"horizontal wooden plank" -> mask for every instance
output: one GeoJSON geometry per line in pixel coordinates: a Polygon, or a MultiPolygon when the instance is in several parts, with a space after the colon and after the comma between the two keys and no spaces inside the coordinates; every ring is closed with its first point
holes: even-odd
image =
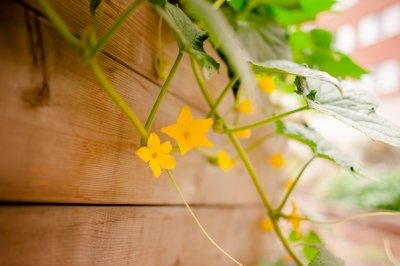
{"type": "MultiPolygon", "coordinates": [[[[117,60],[128,66],[159,85],[163,83],[155,77],[154,58],[158,50],[158,42],[157,37],[159,17],[145,0],[143,3],[118,31],[111,40],[105,47],[105,52],[117,60]]],[[[94,20],[89,13],[89,2],[80,0],[72,1],[52,0],[51,4],[76,35],[81,36],[87,27],[95,24],[94,20]]],[[[204,110],[205,102],[199,91],[192,72],[188,57],[185,56],[182,63],[179,68],[175,78],[172,83],[171,88],[173,94],[184,99],[198,108],[204,110]]],[[[129,4],[130,0],[122,0],[120,1],[106,1],[104,7],[104,12],[100,26],[98,31],[100,36],[110,27],[115,20],[129,4]]],[[[164,54],[173,62],[177,54],[178,49],[173,37],[168,29],[168,25],[164,23],[162,34],[162,45],[167,44],[164,50],[164,54]]],[[[220,75],[215,74],[207,84],[214,96],[227,84],[226,69],[222,63],[221,66],[220,75]]],[[[39,11],[40,7],[35,0],[27,0],[26,3],[39,11]]],[[[206,48],[218,61],[222,62],[218,57],[211,47],[210,43],[206,43],[206,48]]]]}
{"type": "MultiPolygon", "coordinates": [[[[134,153],[138,146],[139,137],[127,120],[99,87],[95,80],[68,45],[51,29],[31,12],[24,10],[22,6],[15,4],[2,5],[0,12],[0,59],[0,78],[2,85],[0,92],[0,145],[2,149],[0,156],[0,200],[14,201],[145,204],[164,204],[181,202],[165,175],[159,180],[153,179],[147,165],[138,159],[134,153]]],[[[184,157],[177,155],[178,165],[175,173],[189,201],[193,203],[216,204],[260,203],[253,185],[242,167],[227,175],[217,168],[208,164],[204,158],[194,152],[184,157]]],[[[144,122],[157,95],[159,89],[157,85],[106,56],[101,56],[100,61],[107,74],[130,105],[144,122]]],[[[163,104],[154,125],[154,131],[159,132],[159,128],[175,121],[179,110],[185,103],[170,94],[163,104]]],[[[260,156],[257,163],[261,172],[267,173],[271,171],[260,156]]],[[[262,183],[268,183],[268,190],[276,191],[274,179],[265,179],[262,183]]],[[[224,140],[217,134],[209,134],[217,144],[224,140]]]]}
{"type": "MultiPolygon", "coordinates": [[[[0,265],[6,266],[55,265],[77,266],[97,265],[203,265],[234,265],[209,242],[196,225],[184,207],[121,207],[37,206],[1,206],[0,211],[0,265]]],[[[259,228],[260,210],[252,208],[231,209],[227,208],[195,208],[194,210],[210,234],[227,252],[246,265],[252,265],[265,251],[259,228]]]]}

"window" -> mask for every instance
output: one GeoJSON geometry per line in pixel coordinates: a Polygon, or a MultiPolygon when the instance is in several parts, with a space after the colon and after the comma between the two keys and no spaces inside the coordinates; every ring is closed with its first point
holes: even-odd
{"type": "Polygon", "coordinates": [[[355,48],[356,37],[355,36],[355,32],[354,28],[350,25],[347,24],[342,26],[337,30],[336,35],[335,48],[340,51],[346,53],[351,53],[355,48]]]}
{"type": "Polygon", "coordinates": [[[374,43],[379,39],[380,35],[380,25],[379,16],[377,15],[368,15],[370,16],[363,17],[359,22],[358,28],[359,34],[359,41],[362,46],[368,46],[374,43]]]}
{"type": "Polygon", "coordinates": [[[400,84],[400,79],[399,77],[400,73],[400,69],[399,62],[395,60],[389,60],[380,64],[377,68],[375,73],[376,79],[376,88],[379,93],[389,93],[394,92],[399,88],[400,84]]]}
{"type": "Polygon", "coordinates": [[[395,4],[384,9],[382,13],[382,19],[381,23],[382,23],[381,27],[382,31],[382,35],[385,37],[389,37],[394,36],[398,34],[400,34],[400,4],[395,4]]]}

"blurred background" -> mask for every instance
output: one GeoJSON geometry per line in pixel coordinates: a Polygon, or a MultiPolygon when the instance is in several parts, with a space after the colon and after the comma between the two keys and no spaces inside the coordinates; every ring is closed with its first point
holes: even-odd
{"type": "MultiPolygon", "coordinates": [[[[371,176],[379,180],[379,182],[351,176],[328,162],[319,160],[308,169],[301,184],[297,199],[303,201],[300,205],[307,206],[307,215],[316,220],[322,220],[334,217],[338,219],[360,213],[382,211],[400,210],[400,150],[383,143],[374,142],[357,131],[327,116],[311,113],[304,116],[307,123],[346,152],[357,161],[366,166],[371,176]],[[312,187],[314,195],[309,195],[309,187],[312,187]],[[309,211],[309,206],[315,206],[315,211],[309,211]],[[315,197],[320,198],[320,205],[315,201],[315,197]],[[320,210],[328,206],[322,215],[320,210]]],[[[335,37],[334,48],[338,51],[348,54],[355,62],[369,72],[362,75],[360,80],[349,80],[361,89],[372,90],[379,98],[378,113],[399,125],[400,121],[400,0],[344,0],[337,2],[333,10],[319,15],[315,23],[303,25],[304,29],[323,28],[332,31],[335,37]]],[[[346,258],[347,265],[357,266],[376,265],[400,265],[400,218],[383,216],[359,219],[326,227],[319,232],[327,243],[333,247],[332,251],[346,258]]],[[[300,144],[289,142],[289,150],[303,161],[308,159],[311,154],[300,144]]],[[[314,230],[312,224],[309,230],[314,230]]]]}

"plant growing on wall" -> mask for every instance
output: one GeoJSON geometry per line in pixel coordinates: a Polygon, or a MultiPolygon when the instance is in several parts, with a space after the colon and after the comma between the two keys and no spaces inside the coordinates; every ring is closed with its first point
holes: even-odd
{"type": "MultiPolygon", "coordinates": [[[[332,34],[322,28],[304,32],[298,25],[305,21],[313,20],[319,12],[329,9],[335,1],[329,0],[314,1],[310,0],[218,0],[213,3],[203,0],[181,0],[177,5],[164,0],[150,0],[151,5],[173,32],[179,49],[175,60],[171,66],[160,50],[155,59],[157,75],[165,81],[146,121],[141,121],[132,107],[128,105],[105,75],[97,61],[97,57],[106,44],[144,0],[133,0],[105,33],[99,37],[95,27],[89,27],[81,39],[72,34],[68,27],[59,17],[46,0],[38,0],[44,12],[59,32],[81,56],[83,63],[87,65],[104,90],[131,122],[140,135],[141,146],[136,151],[137,156],[147,164],[156,178],[166,173],[195,221],[206,236],[219,250],[238,265],[243,265],[226,252],[208,234],[189,206],[173,175],[173,169],[177,167],[174,156],[178,151],[181,156],[200,148],[214,146],[207,136],[214,133],[224,135],[237,154],[230,154],[220,147],[215,154],[205,154],[210,161],[227,171],[239,160],[244,166],[255,187],[268,216],[262,226],[274,232],[292,260],[298,265],[332,265],[344,265],[343,261],[330,253],[315,232],[303,233],[300,224],[309,220],[298,212],[296,204],[292,201],[290,214],[284,211],[295,188],[307,167],[317,158],[329,160],[356,175],[369,177],[368,173],[315,131],[303,123],[293,122],[286,118],[296,113],[314,110],[333,117],[374,139],[400,148],[400,128],[376,114],[376,97],[361,89],[346,85],[340,80],[348,78],[358,78],[366,72],[346,55],[332,49],[332,34]],[[278,205],[273,207],[270,198],[261,187],[259,176],[248,155],[250,151],[262,144],[271,134],[254,140],[251,145],[244,147],[239,138],[251,138],[252,130],[271,123],[275,125],[275,134],[298,141],[309,147],[314,154],[301,168],[278,205]],[[206,117],[194,117],[188,106],[183,106],[175,123],[161,128],[162,134],[157,134],[152,127],[154,119],[176,73],[184,53],[190,55],[192,68],[200,90],[210,108],[206,117]],[[260,120],[247,124],[238,124],[238,116],[249,114],[269,104],[268,97],[277,87],[290,88],[286,93],[299,95],[302,99],[297,108],[266,116],[260,120]],[[221,63],[226,65],[230,79],[218,97],[212,98],[205,81],[218,71],[221,63]],[[219,111],[220,104],[229,92],[234,94],[234,120],[219,111]],[[222,59],[215,59],[206,52],[203,45],[208,38],[222,59]],[[290,241],[303,241],[304,259],[294,251],[290,241]],[[290,237],[285,235],[281,227],[281,220],[287,220],[294,228],[290,237]],[[266,102],[256,101],[264,97],[266,102]]],[[[91,13],[98,21],[104,3],[100,0],[91,0],[89,7],[91,13]]],[[[285,162],[281,154],[274,154],[270,159],[272,166],[279,168],[285,162]]]]}

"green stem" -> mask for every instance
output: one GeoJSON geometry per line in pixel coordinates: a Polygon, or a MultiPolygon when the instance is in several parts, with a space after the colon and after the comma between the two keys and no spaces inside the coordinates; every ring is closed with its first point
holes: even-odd
{"type": "Polygon", "coordinates": [[[207,89],[203,79],[202,80],[202,76],[200,68],[195,60],[191,56],[191,63],[193,72],[195,75],[196,80],[205,99],[210,108],[212,108],[213,104],[213,101],[207,89]]]}
{"type": "Polygon", "coordinates": [[[277,209],[276,210],[277,214],[278,212],[279,214],[284,207],[287,201],[295,187],[306,169],[312,162],[316,157],[315,154],[311,159],[307,161],[305,165],[303,166],[292,184],[286,193],[281,203],[277,209]]]}
{"type": "MultiPolygon", "coordinates": [[[[299,266],[303,266],[303,264],[292,250],[289,244],[286,239],[283,235],[281,230],[278,224],[277,218],[273,209],[267,197],[264,192],[257,176],[254,169],[245,152],[243,148],[238,140],[230,130],[225,130],[226,133],[237,151],[247,170],[266,209],[270,218],[272,222],[273,226],[275,232],[285,249],[295,262],[299,266]]],[[[210,108],[214,105],[209,94],[204,82],[201,77],[201,74],[193,59],[192,60],[192,65],[195,76],[201,90],[210,108]]],[[[221,118],[224,128],[226,128],[226,122],[221,118]]]]}
{"type": "Polygon", "coordinates": [[[101,51],[105,45],[109,40],[117,31],[123,24],[125,20],[129,17],[142,1],[143,0],[134,0],[124,11],[118,18],[110,28],[102,37],[93,48],[90,54],[90,58],[94,58],[101,51]]]}
{"type": "Polygon", "coordinates": [[[303,265],[299,258],[294,253],[286,239],[283,234],[278,224],[277,217],[276,219],[275,213],[270,203],[263,190],[260,182],[250,161],[243,148],[237,139],[232,133],[228,131],[228,135],[232,143],[236,149],[249,174],[264,205],[267,210],[272,223],[276,234],[280,240],[286,250],[292,258],[296,263],[297,265],[301,266],[303,265]]]}
{"type": "Polygon", "coordinates": [[[187,209],[196,223],[203,233],[212,244],[226,256],[238,265],[243,266],[243,265],[226,252],[223,248],[219,246],[207,232],[200,222],[197,217],[192,210],[190,206],[186,200],[180,188],[172,174],[168,169],[167,171],[166,171],[172,184],[184,203],[187,209]]]}
{"type": "MultiPolygon", "coordinates": [[[[261,145],[262,143],[276,133],[274,132],[270,132],[252,143],[246,147],[244,149],[245,152],[248,153],[250,152],[261,145]]],[[[236,161],[239,159],[239,156],[236,156],[231,160],[235,162],[236,161]]]]}
{"type": "Polygon", "coordinates": [[[245,150],[247,152],[249,152],[260,146],[260,145],[265,142],[264,141],[268,139],[275,134],[275,132],[271,132],[263,136],[246,147],[245,150]]]}
{"type": "Polygon", "coordinates": [[[287,112],[272,116],[268,118],[258,121],[257,122],[242,126],[230,129],[226,132],[233,132],[240,131],[248,129],[251,129],[260,126],[270,123],[279,119],[301,111],[305,110],[309,108],[308,106],[304,106],[287,112]]]}
{"type": "Polygon", "coordinates": [[[219,10],[219,7],[226,1],[224,0],[217,0],[215,3],[214,1],[213,8],[217,10],[218,8],[219,10]]]}
{"type": "Polygon", "coordinates": [[[100,67],[96,61],[90,61],[89,65],[93,73],[102,87],[108,94],[114,102],[120,109],[129,119],[133,124],[138,131],[142,138],[147,138],[148,133],[139,119],[129,106],[119,94],[107,78],[100,67]]]}
{"type": "MultiPolygon", "coordinates": [[[[315,221],[308,218],[302,218],[302,220],[312,223],[319,224],[331,225],[334,224],[339,224],[347,222],[354,220],[365,218],[373,217],[386,216],[395,216],[400,217],[400,212],[396,212],[392,211],[394,212],[377,212],[360,214],[348,217],[343,219],[331,221],[315,221]]],[[[283,217],[287,216],[289,215],[279,215],[283,217]]]]}
{"type": "MultiPolygon", "coordinates": [[[[178,67],[181,60],[183,56],[183,52],[184,51],[180,50],[170,71],[166,80],[163,85],[157,98],[154,104],[146,121],[144,128],[148,131],[150,128],[154,120],[162,101],[168,91],[171,82],[176,73],[178,67]]],[[[147,141],[146,139],[142,139],[142,144],[147,141]]]]}
{"type": "Polygon", "coordinates": [[[40,5],[41,6],[43,11],[50,20],[54,26],[64,38],[66,40],[67,40],[74,49],[79,50],[82,48],[82,42],[72,34],[68,27],[54,10],[49,3],[45,0],[37,0],[40,5]]]}
{"type": "Polygon", "coordinates": [[[218,97],[215,102],[211,108],[210,113],[209,111],[208,117],[211,117],[215,112],[221,101],[222,101],[226,94],[237,81],[238,81],[239,77],[235,76],[237,77],[232,78],[218,97]]]}

